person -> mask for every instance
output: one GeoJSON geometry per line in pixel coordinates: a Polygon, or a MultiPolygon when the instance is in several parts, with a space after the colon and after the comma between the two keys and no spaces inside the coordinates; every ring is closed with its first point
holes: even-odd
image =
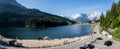
{"type": "Polygon", "coordinates": [[[43,38],[42,37],[38,37],[38,40],[43,40],[43,38]]]}

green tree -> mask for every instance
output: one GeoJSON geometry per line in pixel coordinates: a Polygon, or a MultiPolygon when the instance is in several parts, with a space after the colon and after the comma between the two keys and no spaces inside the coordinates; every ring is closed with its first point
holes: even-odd
{"type": "Polygon", "coordinates": [[[102,13],[100,17],[100,26],[103,27],[104,27],[104,14],[102,13]]]}

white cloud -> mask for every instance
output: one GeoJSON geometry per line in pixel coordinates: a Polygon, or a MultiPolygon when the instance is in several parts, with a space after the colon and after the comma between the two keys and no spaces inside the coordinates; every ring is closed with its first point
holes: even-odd
{"type": "Polygon", "coordinates": [[[100,17],[101,13],[99,12],[95,12],[88,14],[89,21],[90,20],[94,20],[95,17],[97,21],[100,17]]]}
{"type": "MultiPolygon", "coordinates": [[[[89,20],[95,20],[93,19],[98,20],[100,17],[101,13],[99,12],[94,12],[90,13],[85,15],[87,15],[89,20]]],[[[72,15],[70,18],[70,19],[75,20],[78,18],[82,17],[84,15],[78,14],[74,14],[76,15],[72,15]]]]}
{"type": "Polygon", "coordinates": [[[76,15],[72,15],[71,18],[72,19],[74,20],[82,16],[80,15],[82,14],[74,14],[76,15]]]}

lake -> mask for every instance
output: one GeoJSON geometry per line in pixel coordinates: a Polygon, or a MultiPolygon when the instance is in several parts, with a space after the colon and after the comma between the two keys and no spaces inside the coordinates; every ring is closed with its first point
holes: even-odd
{"type": "Polygon", "coordinates": [[[47,36],[51,39],[53,39],[60,38],[58,39],[63,38],[69,38],[82,36],[87,35],[91,32],[92,28],[92,25],[70,25],[68,26],[61,26],[57,27],[43,28],[14,28],[16,27],[12,28],[0,28],[0,34],[8,38],[16,39],[15,38],[17,37],[19,39],[37,39],[38,37],[42,37],[47,36]]]}

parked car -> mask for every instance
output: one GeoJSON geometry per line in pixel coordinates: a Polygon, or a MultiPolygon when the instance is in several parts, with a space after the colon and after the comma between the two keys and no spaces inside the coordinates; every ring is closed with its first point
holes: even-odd
{"type": "Polygon", "coordinates": [[[96,32],[93,33],[96,34],[96,32]]]}
{"type": "Polygon", "coordinates": [[[86,44],[82,47],[79,48],[81,49],[94,49],[95,46],[92,44],[86,44]]]}
{"type": "Polygon", "coordinates": [[[107,41],[105,41],[104,45],[109,46],[111,46],[113,42],[109,40],[107,41]]]}
{"type": "Polygon", "coordinates": [[[97,40],[103,40],[103,38],[102,37],[98,37],[97,40]]]}

